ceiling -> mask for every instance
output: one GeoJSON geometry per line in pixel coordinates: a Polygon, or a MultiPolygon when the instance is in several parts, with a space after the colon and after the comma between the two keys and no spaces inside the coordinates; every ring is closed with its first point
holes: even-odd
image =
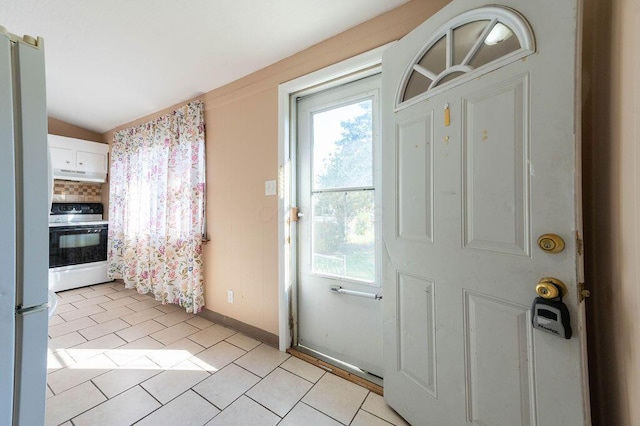
{"type": "Polygon", "coordinates": [[[238,79],[396,7],[409,0],[135,0],[54,0],[0,0],[0,25],[5,26],[9,32],[44,37],[45,46],[48,114],[52,117],[101,133],[138,118],[187,100],[238,79]]]}

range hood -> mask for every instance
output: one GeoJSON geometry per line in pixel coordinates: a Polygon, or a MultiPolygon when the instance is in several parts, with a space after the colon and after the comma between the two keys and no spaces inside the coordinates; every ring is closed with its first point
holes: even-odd
{"type": "Polygon", "coordinates": [[[85,182],[101,183],[105,183],[106,181],[107,174],[103,172],[91,171],[86,171],[66,169],[61,169],[53,168],[53,178],[55,179],[85,182]]]}

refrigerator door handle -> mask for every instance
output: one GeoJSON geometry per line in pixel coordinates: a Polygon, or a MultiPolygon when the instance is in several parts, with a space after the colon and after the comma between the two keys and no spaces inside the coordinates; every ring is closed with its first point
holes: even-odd
{"type": "Polygon", "coordinates": [[[18,306],[16,309],[16,314],[19,315],[37,312],[39,311],[48,309],[48,303],[27,307],[18,306]]]}

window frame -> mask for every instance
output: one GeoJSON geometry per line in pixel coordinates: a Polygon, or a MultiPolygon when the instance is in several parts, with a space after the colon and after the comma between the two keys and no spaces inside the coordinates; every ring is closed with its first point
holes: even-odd
{"type": "Polygon", "coordinates": [[[415,104],[456,86],[519,60],[536,52],[536,47],[533,32],[529,24],[524,17],[514,10],[503,6],[488,6],[471,10],[458,15],[441,26],[431,35],[409,63],[404,73],[396,92],[394,112],[415,104]],[[449,53],[452,49],[452,36],[453,30],[461,26],[476,21],[491,21],[478,40],[483,40],[493,27],[498,23],[505,25],[513,32],[520,44],[521,48],[477,68],[473,68],[467,65],[454,65],[450,63],[449,53]],[[432,86],[439,80],[454,72],[464,72],[464,74],[440,85],[428,89],[424,92],[407,100],[403,101],[403,97],[410,78],[413,72],[420,68],[419,62],[423,57],[442,37],[446,37],[447,53],[447,68],[433,80],[432,86]]]}

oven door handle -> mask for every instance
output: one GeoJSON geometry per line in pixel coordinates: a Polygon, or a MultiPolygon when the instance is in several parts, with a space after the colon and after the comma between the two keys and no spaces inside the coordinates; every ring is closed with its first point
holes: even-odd
{"type": "Polygon", "coordinates": [[[77,232],[79,233],[84,231],[97,232],[104,230],[108,230],[108,225],[82,225],[80,226],[50,226],[49,228],[50,232],[77,232]]]}

